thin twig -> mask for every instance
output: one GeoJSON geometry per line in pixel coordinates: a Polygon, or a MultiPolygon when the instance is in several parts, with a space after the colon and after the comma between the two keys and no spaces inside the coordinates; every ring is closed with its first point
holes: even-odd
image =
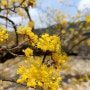
{"type": "Polygon", "coordinates": [[[70,51],[71,51],[82,42],[88,39],[89,37],[90,39],[90,36],[89,36],[87,37],[86,37],[82,39],[77,43],[72,46],[69,50],[70,51]]]}
{"type": "Polygon", "coordinates": [[[45,57],[46,59],[47,53],[48,52],[47,50],[44,54],[43,60],[42,61],[42,65],[45,61],[45,57]]]}

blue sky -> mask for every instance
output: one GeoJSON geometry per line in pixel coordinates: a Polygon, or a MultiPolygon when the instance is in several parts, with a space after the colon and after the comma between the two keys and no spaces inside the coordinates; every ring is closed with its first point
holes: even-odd
{"type": "MultiPolygon", "coordinates": [[[[45,17],[45,13],[49,11],[50,10],[46,7],[50,7],[52,9],[63,10],[63,13],[66,14],[68,13],[69,14],[72,16],[76,15],[77,13],[77,12],[76,8],[84,13],[81,14],[84,14],[89,13],[90,15],[90,0],[62,0],[66,2],[66,5],[68,3],[72,3],[72,4],[74,7],[67,6],[61,3],[60,4],[60,0],[37,0],[36,7],[35,8],[31,8],[29,12],[31,16],[32,20],[34,20],[35,24],[35,28],[40,28],[49,26],[45,23],[49,20],[48,19],[48,18],[45,17]],[[46,22],[42,22],[42,20],[45,21],[46,21],[46,22]],[[39,2],[42,1],[42,3],[39,2]],[[86,9],[87,7],[88,9],[89,10],[86,9]]],[[[26,24],[28,20],[24,19],[23,19],[20,17],[10,17],[10,19],[12,19],[16,24],[20,24],[20,23],[24,22],[24,24],[26,24]]],[[[50,22],[49,21],[49,25],[52,25],[54,23],[50,22]]]]}
{"type": "Polygon", "coordinates": [[[41,5],[40,2],[39,4],[40,0],[37,0],[37,8],[41,9],[40,8],[43,10],[48,11],[47,8],[48,7],[50,7],[52,9],[63,10],[64,13],[68,13],[67,12],[72,15],[75,15],[76,13],[76,8],[74,8],[79,6],[78,5],[81,0],[64,0],[65,3],[68,4],[66,3],[71,3],[74,7],[70,7],[65,5],[62,3],[60,3],[60,0],[42,0],[42,1],[41,5]],[[72,13],[72,11],[73,11],[73,12],[72,13]]]}
{"type": "MultiPolygon", "coordinates": [[[[66,4],[69,3],[73,4],[72,5],[71,7],[63,4],[64,3],[60,3],[60,0],[37,0],[36,8],[32,9],[30,12],[31,15],[33,20],[35,21],[35,24],[36,28],[39,27],[45,27],[43,26],[47,27],[47,25],[46,24],[41,22],[40,19],[46,15],[44,14],[50,10],[46,7],[50,7],[52,9],[62,10],[64,14],[68,14],[67,13],[71,16],[75,16],[77,13],[77,9],[83,12],[82,13],[84,16],[86,13],[90,13],[90,0],[63,0],[66,4]],[[42,2],[42,3],[39,2],[43,1],[42,2]],[[86,9],[87,7],[88,9],[89,10],[86,9]]],[[[47,20],[47,18],[44,18],[44,20],[47,20]]]]}
{"type": "Polygon", "coordinates": [[[61,3],[60,4],[60,0],[42,0],[42,2],[41,4],[40,2],[41,0],[37,0],[37,8],[39,8],[39,7],[43,9],[44,10],[48,9],[47,8],[48,5],[50,8],[58,9],[58,10],[62,9],[65,11],[63,12],[68,12],[73,15],[74,13],[75,15],[76,11],[75,6],[76,8],[81,10],[81,11],[86,9],[84,8],[90,8],[90,0],[63,0],[66,4],[69,3],[71,3],[74,7],[70,7],[65,5],[61,3]],[[73,14],[72,12],[73,10],[73,14]]]}

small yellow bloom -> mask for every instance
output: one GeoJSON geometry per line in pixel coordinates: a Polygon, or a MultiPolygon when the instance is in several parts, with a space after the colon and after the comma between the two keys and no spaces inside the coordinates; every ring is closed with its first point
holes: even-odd
{"type": "Polygon", "coordinates": [[[64,34],[67,32],[64,30],[62,30],[61,33],[64,34]]]}
{"type": "Polygon", "coordinates": [[[37,85],[41,87],[44,85],[40,82],[39,81],[37,85]]]}
{"type": "Polygon", "coordinates": [[[23,51],[25,54],[25,56],[30,57],[32,54],[33,56],[33,50],[29,48],[27,48],[24,50],[23,51]]]}
{"type": "Polygon", "coordinates": [[[34,27],[34,21],[30,21],[29,23],[28,21],[28,26],[30,27],[34,27]]]}
{"type": "Polygon", "coordinates": [[[90,22],[90,13],[89,15],[86,15],[85,19],[86,17],[86,22],[90,22]]]}
{"type": "Polygon", "coordinates": [[[87,40],[87,45],[90,46],[90,39],[87,40]]]}
{"type": "Polygon", "coordinates": [[[20,83],[23,81],[20,79],[19,79],[15,82],[20,83]]]}
{"type": "Polygon", "coordinates": [[[1,42],[7,39],[8,37],[8,35],[5,28],[4,30],[1,25],[0,27],[0,42],[1,42]]]}
{"type": "Polygon", "coordinates": [[[2,84],[2,80],[0,78],[0,84],[2,84]]]}
{"type": "Polygon", "coordinates": [[[3,0],[1,1],[3,2],[1,2],[3,6],[7,6],[7,1],[3,0]]]}

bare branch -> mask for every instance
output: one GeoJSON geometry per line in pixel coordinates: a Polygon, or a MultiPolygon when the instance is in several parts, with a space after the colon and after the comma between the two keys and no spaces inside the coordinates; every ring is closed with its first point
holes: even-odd
{"type": "Polygon", "coordinates": [[[88,36],[82,39],[77,43],[72,46],[69,50],[70,51],[71,51],[82,42],[88,39],[89,37],[90,39],[90,36],[88,36]]]}
{"type": "Polygon", "coordinates": [[[17,29],[15,23],[10,19],[4,16],[0,15],[0,19],[1,18],[8,20],[11,24],[12,23],[14,30],[15,30],[16,38],[15,44],[18,45],[18,35],[16,31],[17,31],[17,29]]]}

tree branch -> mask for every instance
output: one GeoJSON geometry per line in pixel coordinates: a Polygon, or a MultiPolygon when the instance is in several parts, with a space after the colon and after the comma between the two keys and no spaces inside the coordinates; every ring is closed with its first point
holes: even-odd
{"type": "Polygon", "coordinates": [[[18,45],[18,35],[16,31],[17,31],[17,29],[15,23],[10,19],[4,16],[0,15],[0,19],[1,18],[8,20],[11,24],[12,22],[12,25],[15,31],[16,37],[16,39],[15,44],[18,45]]]}
{"type": "Polygon", "coordinates": [[[69,50],[70,51],[74,51],[72,50],[82,42],[88,39],[89,37],[90,39],[90,36],[88,36],[82,39],[77,43],[72,46],[69,50]]]}

